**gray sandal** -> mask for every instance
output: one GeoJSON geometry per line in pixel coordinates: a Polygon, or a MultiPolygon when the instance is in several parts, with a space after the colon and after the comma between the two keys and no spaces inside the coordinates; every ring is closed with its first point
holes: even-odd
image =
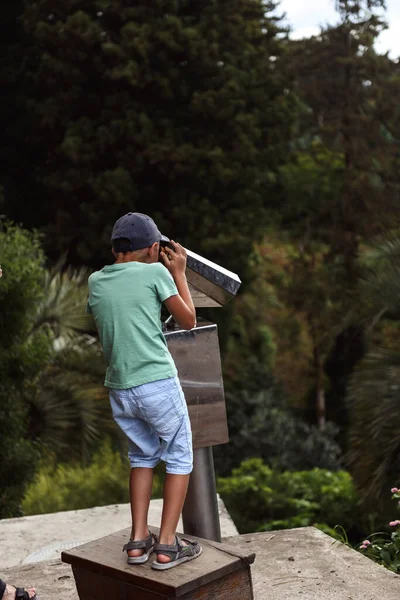
{"type": "Polygon", "coordinates": [[[154,548],[154,552],[158,555],[159,554],[165,555],[171,558],[170,562],[165,563],[161,563],[156,560],[152,564],[152,569],[165,570],[173,568],[184,562],[190,561],[200,556],[202,552],[202,548],[198,542],[194,542],[183,538],[181,539],[188,545],[182,545],[181,540],[176,536],[175,541],[176,541],[175,545],[169,545],[157,543],[154,548]]]}
{"type": "Polygon", "coordinates": [[[130,540],[127,544],[124,545],[123,550],[127,552],[130,550],[144,550],[143,554],[139,556],[132,557],[128,555],[127,560],[128,564],[142,564],[146,562],[154,550],[158,540],[157,536],[156,536],[149,531],[149,535],[147,539],[134,541],[130,540]]]}

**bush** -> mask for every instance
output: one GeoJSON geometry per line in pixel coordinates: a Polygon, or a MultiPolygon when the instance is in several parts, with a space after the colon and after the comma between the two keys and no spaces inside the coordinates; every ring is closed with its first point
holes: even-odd
{"type": "Polygon", "coordinates": [[[254,457],[259,457],[272,468],[278,470],[308,470],[315,467],[335,471],[341,469],[340,456],[341,452],[339,446],[335,440],[336,430],[332,424],[328,424],[325,430],[321,431],[303,420],[288,406],[286,397],[276,384],[265,382],[270,386],[261,392],[251,394],[244,391],[227,394],[227,406],[229,429],[231,439],[229,444],[220,446],[215,449],[215,462],[218,475],[227,476],[242,460],[254,457]]]}
{"type": "MultiPolygon", "coordinates": [[[[51,468],[45,466],[41,469],[28,489],[22,503],[23,510],[26,515],[41,514],[61,511],[81,509],[129,502],[129,488],[128,484],[130,467],[128,461],[117,452],[113,451],[110,443],[106,441],[88,466],[75,465],[61,465],[51,468]]],[[[159,497],[161,493],[160,476],[154,476],[153,497],[159,497]]]]}
{"type": "Polygon", "coordinates": [[[27,412],[22,399],[22,394],[30,395],[31,387],[37,373],[46,362],[50,351],[50,341],[46,333],[32,331],[32,323],[37,304],[43,296],[44,266],[44,258],[37,235],[7,223],[0,231],[0,254],[3,271],[3,276],[0,280],[0,482],[0,519],[20,515],[20,504],[26,487],[33,475],[38,457],[35,446],[27,438],[28,423],[27,412]]]}
{"type": "MultiPolygon", "coordinates": [[[[391,534],[383,532],[377,533],[371,535],[359,545],[358,549],[371,559],[397,574],[400,574],[400,520],[394,520],[389,523],[389,527],[393,530],[391,534]]],[[[392,488],[392,500],[395,500],[399,509],[400,495],[400,490],[397,488],[392,488]]]]}
{"type": "Polygon", "coordinates": [[[320,469],[295,472],[278,472],[265,465],[261,459],[251,459],[242,463],[240,467],[234,470],[231,476],[218,479],[218,489],[240,533],[309,526],[314,525],[331,534],[336,525],[340,525],[349,531],[354,530],[357,511],[358,498],[350,475],[345,471],[332,472],[320,469]]]}

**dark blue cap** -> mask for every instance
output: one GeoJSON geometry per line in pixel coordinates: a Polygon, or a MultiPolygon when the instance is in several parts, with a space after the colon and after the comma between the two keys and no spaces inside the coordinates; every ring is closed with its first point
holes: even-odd
{"type": "Polygon", "coordinates": [[[147,215],[140,213],[134,213],[130,212],[120,218],[115,224],[112,233],[111,242],[114,247],[115,240],[121,239],[128,239],[130,246],[126,249],[132,251],[150,247],[156,242],[170,242],[169,238],[162,235],[152,218],[147,215]]]}

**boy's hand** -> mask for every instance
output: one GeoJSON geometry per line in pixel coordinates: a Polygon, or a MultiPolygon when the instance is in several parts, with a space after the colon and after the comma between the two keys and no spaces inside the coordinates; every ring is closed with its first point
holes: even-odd
{"type": "Polygon", "coordinates": [[[171,240],[172,249],[169,247],[165,248],[165,251],[161,251],[160,256],[162,261],[164,265],[170,272],[174,278],[180,275],[185,274],[186,267],[187,255],[186,250],[179,244],[171,240]]]}

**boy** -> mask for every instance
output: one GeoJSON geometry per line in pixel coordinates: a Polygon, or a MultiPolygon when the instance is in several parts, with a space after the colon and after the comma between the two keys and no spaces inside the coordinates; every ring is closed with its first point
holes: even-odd
{"type": "Polygon", "coordinates": [[[122,549],[127,551],[129,565],[146,563],[153,550],[157,557],[151,567],[160,570],[168,569],[198,557],[203,551],[198,543],[179,539],[176,535],[177,524],[182,510],[193,465],[192,436],[187,407],[174,362],[168,350],[162,330],[160,314],[163,302],[180,327],[188,330],[196,326],[196,314],[185,276],[186,253],[183,247],[163,236],[149,216],[139,213],[127,213],[114,224],[111,241],[115,263],[89,276],[89,295],[87,311],[94,316],[107,366],[105,386],[110,388],[110,401],[114,419],[128,437],[131,470],[130,481],[130,495],[132,519],[131,539],[122,549]],[[163,495],[163,510],[159,541],[148,529],[147,519],[152,487],[153,469],[162,460],[167,464],[163,495]],[[160,252],[161,241],[169,243],[169,247],[160,252]]]}

